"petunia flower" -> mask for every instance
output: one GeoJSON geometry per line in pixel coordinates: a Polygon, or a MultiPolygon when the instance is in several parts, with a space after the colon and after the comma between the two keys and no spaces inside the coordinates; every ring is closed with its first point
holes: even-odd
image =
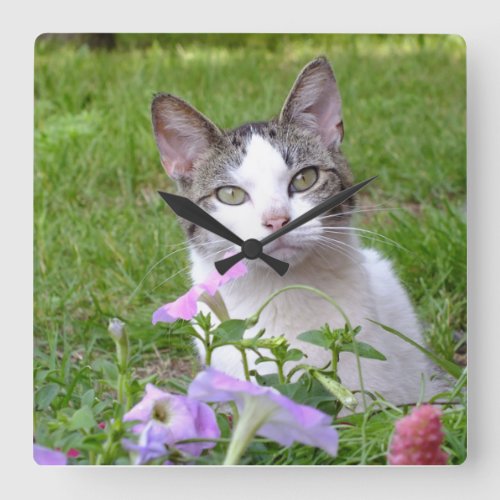
{"type": "Polygon", "coordinates": [[[178,319],[190,320],[197,314],[198,310],[197,302],[202,294],[206,293],[213,297],[219,288],[226,283],[242,276],[247,273],[247,267],[243,262],[239,262],[223,275],[220,275],[217,270],[212,271],[202,283],[196,284],[186,293],[173,302],[165,304],[153,313],[152,323],[162,322],[171,323],[178,319]]]}
{"type": "Polygon", "coordinates": [[[138,444],[128,439],[123,439],[122,444],[123,448],[135,454],[135,464],[138,465],[145,464],[154,459],[164,455],[167,453],[167,448],[164,443],[158,440],[157,434],[155,431],[155,422],[152,420],[146,424],[139,436],[138,444]]]}
{"type": "Polygon", "coordinates": [[[395,431],[391,441],[388,457],[389,464],[394,465],[447,465],[448,456],[441,448],[444,436],[440,419],[441,413],[439,409],[427,404],[416,408],[409,414],[396,422],[395,431]]]}
{"type": "Polygon", "coordinates": [[[126,441],[124,447],[138,453],[137,463],[144,463],[165,454],[166,446],[174,445],[179,450],[194,456],[200,456],[203,450],[213,447],[215,443],[209,440],[220,438],[220,433],[213,410],[208,405],[181,395],[174,395],[163,391],[151,384],[147,384],[145,397],[124,416],[123,421],[139,421],[131,430],[139,436],[138,448],[132,449],[131,443],[126,441]],[[194,438],[208,439],[208,441],[177,444],[180,441],[194,438]]]}
{"type": "Polygon", "coordinates": [[[37,444],[33,444],[33,457],[36,463],[40,465],[67,465],[67,458],[65,454],[60,451],[54,450],[41,446],[37,444]]]}
{"type": "Polygon", "coordinates": [[[198,374],[191,384],[188,391],[189,397],[207,402],[218,402],[222,403],[234,401],[239,411],[239,418],[226,456],[225,465],[237,464],[239,459],[254,437],[258,435],[275,441],[284,446],[290,446],[293,442],[298,442],[323,449],[332,456],[336,456],[338,445],[338,433],[331,425],[331,417],[320,411],[308,406],[297,404],[274,389],[257,385],[251,382],[236,379],[228,375],[213,369],[209,368],[198,374]]]}

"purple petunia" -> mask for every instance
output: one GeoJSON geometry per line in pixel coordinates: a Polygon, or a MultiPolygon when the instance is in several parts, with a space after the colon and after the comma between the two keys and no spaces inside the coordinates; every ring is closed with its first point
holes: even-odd
{"type": "Polygon", "coordinates": [[[60,451],[54,450],[41,446],[37,444],[33,444],[33,457],[35,461],[38,465],[67,465],[67,458],[64,453],[60,451]]]}
{"type": "Polygon", "coordinates": [[[243,262],[239,262],[223,275],[221,275],[215,270],[201,283],[195,285],[186,293],[173,302],[165,304],[153,313],[152,323],[162,322],[171,323],[178,319],[190,320],[198,313],[198,307],[197,303],[200,296],[204,293],[214,296],[218,289],[227,282],[242,276],[247,273],[247,267],[243,262]]]}
{"type": "MultiPolygon", "coordinates": [[[[297,404],[272,388],[259,386],[250,382],[236,379],[224,373],[209,368],[198,374],[189,387],[188,395],[192,398],[207,402],[235,402],[240,413],[238,427],[247,426],[249,431],[235,429],[234,441],[240,440],[246,446],[256,434],[275,441],[284,446],[289,446],[294,442],[298,442],[323,449],[332,456],[336,456],[338,445],[338,433],[331,425],[331,417],[320,411],[308,406],[297,404]]],[[[242,444],[237,445],[239,450],[233,454],[238,458],[244,450],[242,444]]],[[[236,463],[236,460],[231,459],[225,463],[236,463]]]]}
{"type": "Polygon", "coordinates": [[[131,430],[139,436],[139,443],[135,444],[127,440],[123,443],[125,448],[138,454],[136,463],[141,464],[164,455],[168,446],[173,445],[179,450],[194,456],[199,456],[204,449],[213,447],[215,443],[209,440],[220,438],[220,433],[213,410],[208,405],[181,395],[175,395],[162,391],[150,383],[146,387],[146,393],[142,400],[124,416],[123,421],[139,421],[131,430]],[[209,439],[204,442],[184,443],[178,444],[179,441],[187,440],[195,438],[209,439]]]}

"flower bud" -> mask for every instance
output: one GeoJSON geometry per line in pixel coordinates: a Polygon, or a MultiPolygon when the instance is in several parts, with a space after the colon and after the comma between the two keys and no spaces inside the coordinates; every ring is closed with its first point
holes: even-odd
{"type": "Polygon", "coordinates": [[[121,340],[123,336],[124,322],[123,322],[117,318],[112,318],[109,322],[108,327],[108,331],[114,339],[114,340],[119,341],[121,340]]]}

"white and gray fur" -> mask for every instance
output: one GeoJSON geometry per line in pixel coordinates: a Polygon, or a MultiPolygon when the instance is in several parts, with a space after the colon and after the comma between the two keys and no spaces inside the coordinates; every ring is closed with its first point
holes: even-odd
{"type": "MultiPolygon", "coordinates": [[[[327,60],[321,57],[309,63],[300,73],[278,117],[266,122],[248,124],[225,132],[177,96],[158,94],[152,104],[153,127],[162,163],[168,174],[177,182],[180,193],[194,201],[243,239],[264,237],[273,231],[268,221],[275,217],[296,218],[326,198],[353,184],[353,176],[340,149],[343,133],[340,96],[332,69],[327,60]],[[320,173],[317,182],[306,192],[292,193],[288,189],[292,177],[307,166],[315,166],[320,173]],[[223,204],[215,196],[216,189],[225,185],[238,186],[248,193],[248,200],[237,206],[223,204]]],[[[342,229],[349,225],[354,202],[350,200],[325,217],[320,217],[280,238],[265,248],[266,252],[290,263],[290,271],[282,278],[259,261],[250,261],[248,274],[220,289],[232,318],[245,318],[253,314],[273,291],[291,284],[306,284],[320,289],[335,299],[348,315],[352,324],[362,326],[359,339],[372,345],[387,357],[387,361],[361,359],[365,389],[378,392],[394,404],[418,401],[423,376],[426,397],[437,393],[442,383],[430,379],[433,368],[418,350],[367,320],[372,319],[397,329],[422,344],[421,328],[407,294],[395,274],[390,263],[375,250],[362,248],[354,231],[342,229]]],[[[246,334],[251,337],[260,328],[266,328],[266,336],[285,335],[291,344],[303,350],[308,355],[307,362],[320,367],[328,363],[331,355],[323,349],[295,339],[300,332],[318,328],[327,323],[336,328],[345,326],[342,318],[327,302],[312,294],[301,290],[281,294],[264,312],[258,325],[246,334]]],[[[214,270],[214,262],[232,246],[211,233],[181,220],[190,241],[191,275],[194,283],[200,282],[214,270]]],[[[233,347],[223,347],[213,353],[213,367],[242,378],[241,356],[233,347]]],[[[352,353],[341,353],[339,373],[343,383],[352,390],[360,389],[355,357],[352,353]]],[[[270,362],[257,367],[261,373],[274,368],[270,362]]],[[[256,357],[249,353],[251,368],[256,357]]]]}

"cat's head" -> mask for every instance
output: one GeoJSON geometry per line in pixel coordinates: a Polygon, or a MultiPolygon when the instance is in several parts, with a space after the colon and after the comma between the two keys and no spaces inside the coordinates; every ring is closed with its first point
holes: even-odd
{"type": "MultiPolygon", "coordinates": [[[[321,57],[310,62],[300,73],[278,117],[266,122],[246,124],[225,132],[184,101],[169,94],[156,95],[152,104],[152,116],[155,135],[162,163],[168,175],[176,181],[181,194],[192,200],[244,240],[251,238],[261,239],[332,195],[352,184],[352,176],[346,161],[339,149],[343,136],[340,96],[332,69],[326,59],[321,57]]],[[[326,244],[324,238],[331,236],[331,227],[346,224],[346,216],[339,216],[353,201],[349,201],[326,216],[315,219],[266,246],[266,252],[291,264],[298,262],[311,252],[326,244]]],[[[183,222],[187,235],[200,255],[213,256],[216,252],[228,249],[229,243],[196,226],[183,222]]]]}

